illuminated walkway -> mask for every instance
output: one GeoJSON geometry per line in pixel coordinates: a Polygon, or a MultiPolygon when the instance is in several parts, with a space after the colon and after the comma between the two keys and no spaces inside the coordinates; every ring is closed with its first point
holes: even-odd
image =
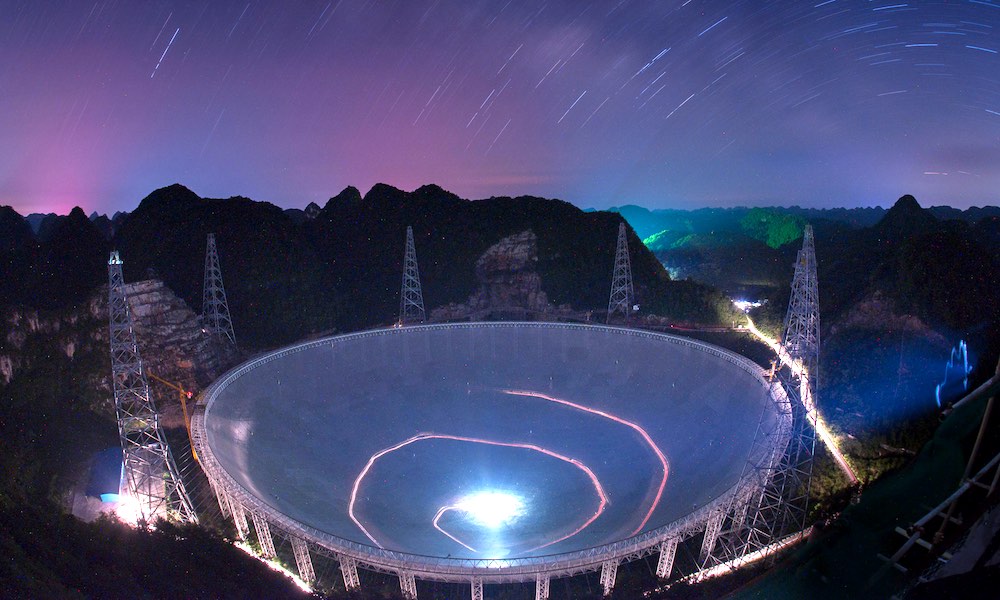
{"type": "Polygon", "coordinates": [[[768,337],[758,329],[748,315],[746,315],[747,323],[746,329],[772,348],[783,364],[799,376],[802,383],[800,396],[807,412],[814,420],[816,432],[852,485],[858,483],[858,479],[829,429],[820,415],[811,395],[808,384],[808,374],[799,362],[793,360],[777,341],[768,337]]]}

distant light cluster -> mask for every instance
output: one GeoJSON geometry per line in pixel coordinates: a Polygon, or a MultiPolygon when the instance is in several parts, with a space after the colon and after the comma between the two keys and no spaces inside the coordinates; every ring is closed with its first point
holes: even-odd
{"type": "Polygon", "coordinates": [[[742,299],[737,299],[732,301],[735,307],[741,311],[748,314],[751,309],[761,307],[764,303],[764,301],[754,301],[742,299]]]}

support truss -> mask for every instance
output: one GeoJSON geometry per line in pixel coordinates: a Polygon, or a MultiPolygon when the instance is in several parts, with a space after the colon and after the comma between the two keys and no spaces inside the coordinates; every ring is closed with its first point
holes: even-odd
{"type": "Polygon", "coordinates": [[[112,375],[116,412],[123,454],[123,474],[120,493],[136,500],[140,518],[150,523],[159,517],[197,523],[197,516],[161,429],[157,410],[151,396],[137,345],[122,272],[122,261],[117,251],[113,251],[109,260],[109,310],[112,375]]]}
{"type": "Polygon", "coordinates": [[[536,591],[535,600],[549,600],[550,576],[543,574],[539,574],[536,579],[536,591]]]}
{"type": "Polygon", "coordinates": [[[220,509],[221,514],[224,519],[231,516],[229,501],[223,488],[220,488],[213,479],[209,478],[209,482],[212,489],[216,496],[220,509]]]}
{"type": "Polygon", "coordinates": [[[701,560],[704,562],[713,551],[722,528],[723,522],[726,516],[725,508],[712,512],[707,522],[700,553],[701,560]]]}
{"type": "Polygon", "coordinates": [[[426,314],[423,301],[421,284],[413,236],[412,227],[408,226],[406,232],[406,237],[404,259],[404,269],[400,301],[399,324],[403,325],[426,322],[426,314]]]}
{"type": "Polygon", "coordinates": [[[274,558],[276,554],[268,522],[264,516],[256,512],[252,512],[252,518],[261,550],[262,556],[269,559],[274,558]]]}
{"type": "Polygon", "coordinates": [[[246,517],[246,511],[240,503],[229,496],[230,505],[233,518],[237,531],[238,536],[242,541],[246,541],[249,533],[249,526],[246,517]]]}
{"type": "Polygon", "coordinates": [[[221,271],[214,234],[209,232],[207,239],[203,296],[202,317],[203,325],[209,334],[225,336],[235,347],[236,340],[222,278],[221,271]]]}
{"type": "Polygon", "coordinates": [[[619,560],[615,559],[604,561],[601,568],[600,577],[600,584],[601,584],[604,596],[610,595],[615,585],[617,572],[619,565],[619,560]]]}
{"type": "Polygon", "coordinates": [[[755,494],[742,494],[735,498],[731,509],[732,528],[736,530],[743,530],[746,524],[748,510],[751,502],[755,494]]]}
{"type": "Polygon", "coordinates": [[[482,579],[478,577],[473,577],[471,584],[471,600],[484,600],[484,594],[483,583],[482,579]]]}
{"type": "MultiPolygon", "coordinates": [[[[811,485],[812,463],[815,447],[815,413],[810,414],[804,408],[800,400],[794,399],[789,403],[793,417],[793,429],[787,452],[783,455],[773,484],[763,497],[763,506],[774,513],[772,517],[774,521],[772,541],[801,530],[805,527],[808,508],[808,499],[811,485]]],[[[793,398],[805,396],[807,392],[800,390],[793,378],[786,375],[782,380],[790,391],[793,398]]]]}
{"type": "Polygon", "coordinates": [[[672,537],[661,543],[659,557],[656,569],[656,576],[662,579],[668,579],[671,575],[680,537],[672,537]]]}
{"type": "Polygon", "coordinates": [[[399,577],[401,590],[403,597],[407,600],[417,600],[417,592],[414,574],[409,572],[400,572],[399,577]]]}
{"type": "Polygon", "coordinates": [[[773,390],[783,401],[775,403],[778,414],[778,426],[769,424],[768,409],[762,410],[754,440],[740,479],[741,483],[722,521],[711,553],[701,556],[700,572],[723,565],[738,563],[741,558],[770,547],[777,534],[776,528],[785,500],[780,473],[782,456],[786,454],[791,436],[792,424],[791,405],[778,388],[773,390]]]}
{"type": "Polygon", "coordinates": [[[296,536],[290,537],[297,568],[300,578],[309,585],[315,581],[316,577],[306,541],[296,536]]]}
{"type": "Polygon", "coordinates": [[[356,559],[345,555],[339,555],[338,558],[345,586],[347,590],[353,590],[360,589],[360,579],[358,573],[356,559]]]}
{"type": "Polygon", "coordinates": [[[626,226],[623,221],[619,226],[615,263],[608,309],[607,322],[611,322],[614,315],[621,312],[626,324],[632,311],[634,297],[634,292],[631,271],[626,226]]]}

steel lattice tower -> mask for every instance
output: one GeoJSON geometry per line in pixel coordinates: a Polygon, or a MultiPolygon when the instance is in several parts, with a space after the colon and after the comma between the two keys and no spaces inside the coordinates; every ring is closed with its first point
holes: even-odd
{"type": "Polygon", "coordinates": [[[236,340],[223,283],[214,234],[209,232],[207,239],[205,266],[205,275],[203,293],[203,309],[202,320],[207,333],[218,335],[225,335],[235,347],[236,340]]]}
{"type": "Polygon", "coordinates": [[[400,302],[399,321],[400,325],[425,322],[426,318],[414,241],[412,227],[408,226],[406,230],[406,241],[404,259],[404,268],[400,302]]]}
{"type": "Polygon", "coordinates": [[[815,252],[812,227],[806,225],[802,248],[797,255],[789,305],[785,321],[785,335],[780,350],[783,363],[789,363],[778,372],[778,382],[784,390],[788,401],[782,413],[787,424],[766,435],[760,425],[742,480],[750,482],[746,491],[738,493],[722,522],[721,533],[701,561],[701,569],[714,566],[759,552],[767,552],[773,543],[805,529],[816,436],[816,377],[819,355],[819,310],[815,252]],[[775,438],[788,441],[786,446],[772,450],[775,438]],[[755,475],[747,478],[748,471],[755,475]]]}
{"type": "Polygon", "coordinates": [[[786,364],[778,371],[778,378],[788,397],[791,416],[791,429],[788,447],[779,460],[770,484],[765,489],[751,527],[751,533],[772,541],[803,529],[806,523],[816,437],[817,414],[815,406],[820,333],[817,267],[812,226],[806,225],[803,238],[803,245],[797,256],[780,352],[785,355],[781,362],[786,364]]]}
{"type": "Polygon", "coordinates": [[[112,251],[109,260],[109,296],[110,342],[114,396],[123,455],[123,474],[120,493],[137,500],[140,519],[150,523],[160,517],[196,522],[197,517],[159,424],[159,416],[150,393],[136,341],[122,273],[122,262],[117,251],[112,251]]]}
{"type": "Polygon", "coordinates": [[[811,390],[815,395],[817,368],[819,359],[820,341],[820,330],[819,303],[817,269],[812,226],[806,225],[803,238],[803,246],[797,257],[792,285],[792,292],[784,324],[783,346],[790,358],[801,363],[804,367],[811,390]]]}
{"type": "Polygon", "coordinates": [[[805,225],[803,245],[797,256],[789,305],[785,320],[782,347],[793,366],[782,368],[779,376],[790,398],[794,416],[792,438],[788,452],[785,457],[785,472],[789,480],[785,485],[788,500],[781,534],[801,530],[805,525],[816,440],[818,373],[820,346],[820,323],[817,266],[812,225],[805,225]]]}
{"type": "Polygon", "coordinates": [[[614,271],[608,308],[607,322],[610,322],[614,314],[620,312],[627,323],[632,309],[634,295],[626,230],[626,226],[624,222],[619,225],[614,271]]]}

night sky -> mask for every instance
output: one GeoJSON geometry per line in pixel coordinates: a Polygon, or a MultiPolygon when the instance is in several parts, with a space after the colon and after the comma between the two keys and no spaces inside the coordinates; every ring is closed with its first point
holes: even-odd
{"type": "Polygon", "coordinates": [[[131,210],[151,190],[177,181],[208,197],[246,196],[293,208],[324,201],[350,184],[363,191],[380,181],[408,190],[432,182],[467,198],[528,194],[561,198],[587,208],[635,203],[654,208],[749,205],[887,206],[904,193],[913,193],[924,206],[1000,204],[1000,0],[922,2],[821,0],[728,2],[709,0],[638,1],[518,0],[146,1],[0,0],[0,201],[22,212],[131,210]]]}

